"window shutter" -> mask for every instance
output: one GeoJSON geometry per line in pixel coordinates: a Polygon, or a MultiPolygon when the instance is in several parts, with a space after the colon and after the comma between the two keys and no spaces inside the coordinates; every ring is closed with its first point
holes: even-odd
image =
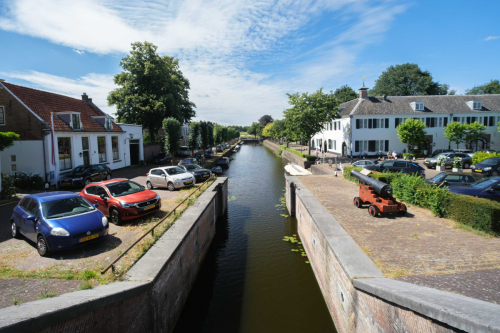
{"type": "Polygon", "coordinates": [[[385,151],[389,151],[389,140],[385,140],[385,151]]]}
{"type": "Polygon", "coordinates": [[[466,121],[468,125],[469,124],[471,123],[470,120],[471,122],[471,117],[466,117],[466,121]]]}
{"type": "Polygon", "coordinates": [[[448,118],[446,117],[444,117],[443,122],[443,126],[446,127],[448,123],[448,118]]]}
{"type": "Polygon", "coordinates": [[[389,128],[389,118],[386,118],[385,121],[385,128],[389,128]]]}
{"type": "Polygon", "coordinates": [[[493,116],[489,117],[489,126],[495,126],[494,121],[495,123],[495,118],[496,117],[493,116]]]}
{"type": "Polygon", "coordinates": [[[435,126],[435,122],[436,118],[433,117],[432,119],[431,117],[431,127],[437,127],[435,126]]]}
{"type": "Polygon", "coordinates": [[[355,152],[359,152],[359,141],[355,141],[355,152]]]}
{"type": "Polygon", "coordinates": [[[483,117],[483,124],[484,126],[488,126],[488,117],[483,117]]]}
{"type": "Polygon", "coordinates": [[[372,119],[368,119],[368,127],[369,129],[374,128],[372,126],[373,120],[372,119]]]}
{"type": "Polygon", "coordinates": [[[374,140],[370,140],[368,143],[368,151],[371,152],[375,152],[375,142],[374,140]]]}
{"type": "Polygon", "coordinates": [[[430,118],[427,117],[425,122],[427,127],[430,127],[430,118]]]}
{"type": "Polygon", "coordinates": [[[360,119],[356,119],[356,129],[359,129],[360,127],[360,119]]]}

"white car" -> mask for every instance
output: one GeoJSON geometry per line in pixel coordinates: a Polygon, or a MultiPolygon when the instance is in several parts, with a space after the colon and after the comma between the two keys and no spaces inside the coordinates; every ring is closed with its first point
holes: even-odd
{"type": "Polygon", "coordinates": [[[195,178],[192,174],[187,172],[182,168],[175,166],[168,167],[162,167],[151,169],[147,175],[146,184],[147,188],[150,190],[156,187],[166,187],[170,191],[180,188],[193,186],[195,183],[195,178]]]}

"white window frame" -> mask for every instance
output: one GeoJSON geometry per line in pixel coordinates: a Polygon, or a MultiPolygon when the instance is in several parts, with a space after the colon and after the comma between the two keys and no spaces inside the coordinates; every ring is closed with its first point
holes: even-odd
{"type": "Polygon", "coordinates": [[[82,130],[82,128],[81,117],[79,113],[71,113],[71,126],[73,130],[82,130]],[[78,128],[75,128],[75,124],[74,119],[75,115],[78,119],[78,128]]]}
{"type": "Polygon", "coordinates": [[[363,119],[364,126],[361,128],[368,128],[368,119],[363,119]]]}
{"type": "Polygon", "coordinates": [[[98,152],[97,150],[99,163],[106,163],[108,162],[107,157],[107,142],[106,137],[108,136],[97,136],[97,146],[98,152]],[[99,138],[104,138],[104,158],[105,159],[101,160],[101,154],[99,150],[99,138]]]}
{"type": "Polygon", "coordinates": [[[113,161],[116,161],[120,159],[120,146],[119,141],[120,141],[118,136],[111,136],[111,145],[112,155],[113,161]],[[113,138],[116,138],[117,148],[117,156],[115,159],[113,148],[113,138]]]}
{"type": "Polygon", "coordinates": [[[482,108],[482,101],[473,101],[473,109],[476,110],[481,110],[482,108]]]}
{"type": "Polygon", "coordinates": [[[105,120],[105,128],[106,130],[110,130],[110,132],[113,128],[112,123],[112,119],[108,117],[106,117],[105,120]]]}
{"type": "Polygon", "coordinates": [[[418,111],[424,111],[425,109],[425,103],[423,102],[416,102],[415,106],[415,110],[418,111]]]}
{"type": "Polygon", "coordinates": [[[17,162],[17,156],[15,155],[10,155],[11,161],[12,162],[17,162]]]}
{"type": "Polygon", "coordinates": [[[3,123],[0,123],[0,126],[5,126],[6,124],[5,110],[4,106],[0,106],[0,109],[3,116],[3,123]]]}

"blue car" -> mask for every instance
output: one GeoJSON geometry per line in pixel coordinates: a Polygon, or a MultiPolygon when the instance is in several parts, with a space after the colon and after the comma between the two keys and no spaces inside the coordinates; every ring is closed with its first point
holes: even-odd
{"type": "Polygon", "coordinates": [[[11,219],[12,236],[18,238],[21,234],[36,243],[37,249],[40,256],[47,256],[52,252],[64,250],[99,241],[108,236],[109,226],[107,218],[95,207],[99,205],[93,205],[84,198],[72,192],[64,191],[60,191],[25,196],[14,209],[11,219]]]}
{"type": "Polygon", "coordinates": [[[449,190],[454,193],[473,196],[497,201],[500,201],[500,177],[491,177],[489,178],[485,178],[467,186],[458,186],[450,187],[449,190]]]}

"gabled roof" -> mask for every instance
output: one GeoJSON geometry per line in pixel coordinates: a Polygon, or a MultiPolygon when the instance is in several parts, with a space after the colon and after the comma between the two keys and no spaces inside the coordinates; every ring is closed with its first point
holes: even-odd
{"type": "MultiPolygon", "coordinates": [[[[83,131],[95,131],[112,132],[105,129],[106,128],[91,117],[107,116],[99,108],[92,103],[87,103],[80,99],[77,99],[66,96],[25,87],[12,84],[5,82],[0,83],[6,88],[20,101],[40,118],[44,121],[50,124],[51,118],[51,112],[54,112],[54,129],[57,131],[74,131],[71,127],[56,115],[59,113],[72,111],[79,112],[82,125],[83,131]]],[[[122,128],[113,122],[113,131],[118,132],[122,132],[122,128]]]]}
{"type": "Polygon", "coordinates": [[[387,96],[385,102],[383,97],[370,97],[361,100],[355,99],[340,105],[343,109],[340,113],[341,116],[349,116],[354,109],[353,115],[395,115],[399,114],[404,115],[413,115],[452,114],[473,113],[484,114],[486,115],[491,112],[500,112],[500,95],[496,94],[494,95],[431,95],[409,96],[387,96]],[[482,110],[472,110],[466,103],[470,101],[482,101],[482,110]],[[424,102],[425,111],[414,111],[410,105],[413,102],[424,102]],[[355,108],[359,101],[357,108],[355,108]]]}

